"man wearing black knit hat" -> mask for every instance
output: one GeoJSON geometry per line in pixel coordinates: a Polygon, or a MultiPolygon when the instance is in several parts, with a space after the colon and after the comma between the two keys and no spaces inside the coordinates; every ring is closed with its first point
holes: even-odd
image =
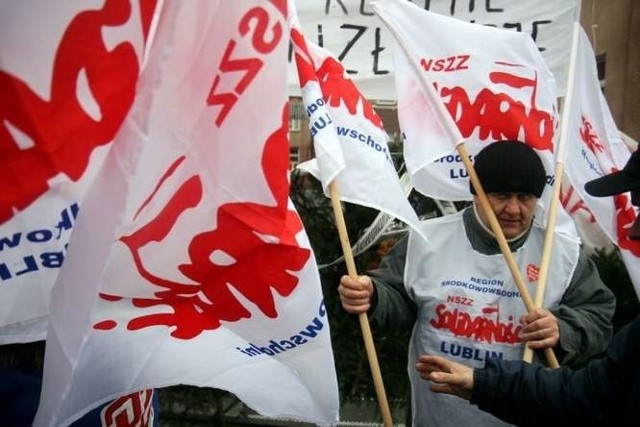
{"type": "MultiPolygon", "coordinates": [[[[501,420],[456,397],[433,392],[415,368],[420,357],[426,354],[444,355],[468,366],[481,367],[491,355],[506,360],[521,360],[525,344],[535,350],[552,348],[561,364],[578,365],[601,353],[610,339],[615,305],[614,296],[602,282],[592,261],[583,253],[575,236],[555,232],[543,307],[528,314],[485,213],[481,210],[474,189],[470,188],[475,200],[469,207],[455,214],[424,221],[420,225],[429,242],[412,233],[398,243],[382,261],[380,267],[355,280],[343,275],[338,288],[343,308],[350,314],[368,313],[371,322],[381,329],[413,328],[407,363],[411,382],[413,426],[469,425],[480,426],[505,425],[501,420]]],[[[540,159],[532,148],[520,141],[499,141],[485,146],[474,158],[474,168],[530,293],[534,294],[546,231],[535,216],[536,206],[545,186],[546,172],[540,159]]]]}
{"type": "MultiPolygon", "coordinates": [[[[474,369],[446,358],[434,355],[422,356],[417,364],[417,368],[422,378],[432,382],[432,390],[461,397],[508,422],[520,425],[539,425],[548,421],[556,425],[582,423],[589,425],[640,425],[640,317],[636,317],[633,321],[620,329],[610,342],[604,356],[590,361],[585,367],[576,370],[566,367],[554,370],[545,369],[539,365],[530,365],[520,361],[509,361],[490,358],[484,368],[474,369]]],[[[591,196],[604,197],[630,192],[633,205],[640,206],[640,151],[635,151],[623,169],[585,183],[585,189],[591,196]]],[[[633,226],[627,230],[630,240],[640,240],[638,230],[639,218],[638,214],[633,226]]]]}

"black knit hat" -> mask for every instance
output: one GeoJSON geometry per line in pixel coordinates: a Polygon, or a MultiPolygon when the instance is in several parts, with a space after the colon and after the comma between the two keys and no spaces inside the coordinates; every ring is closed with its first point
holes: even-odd
{"type": "MultiPolygon", "coordinates": [[[[542,161],[533,148],[519,141],[513,140],[505,140],[491,143],[480,150],[475,157],[474,168],[485,193],[504,193],[511,192],[532,194],[540,198],[545,187],[546,173],[542,161]]],[[[470,190],[473,195],[477,193],[470,182],[470,190]]]]}

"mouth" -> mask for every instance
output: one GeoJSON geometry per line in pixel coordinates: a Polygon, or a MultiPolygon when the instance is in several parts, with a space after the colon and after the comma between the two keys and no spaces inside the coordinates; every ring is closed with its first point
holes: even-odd
{"type": "Polygon", "coordinates": [[[498,222],[503,225],[510,226],[517,226],[520,224],[520,220],[508,219],[498,219],[498,222]]]}

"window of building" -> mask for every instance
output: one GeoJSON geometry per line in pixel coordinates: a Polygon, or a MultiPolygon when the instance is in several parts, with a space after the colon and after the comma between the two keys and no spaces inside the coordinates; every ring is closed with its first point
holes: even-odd
{"type": "Polygon", "coordinates": [[[296,118],[290,118],[289,123],[289,131],[292,132],[299,132],[301,128],[301,120],[296,118]]]}
{"type": "Polygon", "coordinates": [[[605,86],[606,63],[606,54],[602,53],[604,54],[600,54],[596,55],[596,63],[598,78],[600,82],[600,86],[604,94],[605,86]]]}

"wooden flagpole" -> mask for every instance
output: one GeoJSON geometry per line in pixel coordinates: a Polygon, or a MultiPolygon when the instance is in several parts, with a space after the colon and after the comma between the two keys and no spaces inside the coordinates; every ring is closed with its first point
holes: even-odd
{"type": "MultiPolygon", "coordinates": [[[[553,194],[550,203],[544,241],[535,297],[534,302],[534,307],[538,308],[542,307],[547,280],[548,271],[550,262],[550,257],[552,250],[557,212],[557,208],[561,184],[561,178],[564,171],[563,163],[559,162],[556,164],[555,175],[556,181],[553,190],[553,194]]],[[[530,347],[526,346],[522,357],[524,361],[531,363],[533,359],[533,351],[530,347]]]]}
{"type": "MultiPolygon", "coordinates": [[[[367,313],[360,313],[358,317],[374,382],[374,386],[376,393],[383,421],[385,427],[392,427],[393,425],[391,414],[377,357],[377,355],[367,315],[367,313]]],[[[344,218],[338,188],[333,180],[329,185],[329,190],[332,207],[349,276],[353,279],[357,279],[358,275],[353,256],[344,218]]]]}
{"type": "MultiPolygon", "coordinates": [[[[542,307],[546,285],[553,243],[553,238],[557,215],[557,207],[559,200],[562,180],[564,173],[564,162],[566,151],[566,143],[568,136],[568,129],[570,109],[573,108],[573,99],[577,53],[580,24],[574,21],[573,35],[567,81],[567,92],[562,110],[560,135],[556,152],[556,159],[555,180],[547,218],[547,224],[537,285],[534,303],[535,307],[542,307]]],[[[523,356],[524,361],[531,363],[533,359],[533,350],[526,346],[523,356]]]]}
{"type": "MultiPolygon", "coordinates": [[[[481,206],[488,220],[509,268],[527,311],[530,312],[534,309],[534,303],[523,280],[518,267],[494,212],[478,178],[472,163],[469,158],[469,154],[463,144],[458,144],[456,148],[462,159],[468,172],[471,182],[475,190],[481,206]]],[[[547,347],[544,352],[549,364],[553,368],[558,368],[559,364],[552,349],[547,347]]]]}

